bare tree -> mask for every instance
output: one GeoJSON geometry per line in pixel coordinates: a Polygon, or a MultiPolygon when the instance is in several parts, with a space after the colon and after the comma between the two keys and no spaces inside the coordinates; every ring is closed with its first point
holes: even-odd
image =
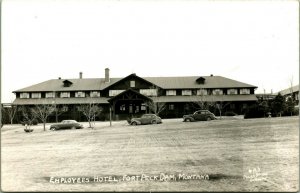
{"type": "Polygon", "coordinates": [[[101,108],[96,104],[92,102],[88,104],[80,104],[82,105],[78,106],[78,110],[84,114],[87,119],[87,120],[89,123],[89,128],[92,128],[92,122],[95,121],[96,117],[102,112],[102,108],[101,108]]]}
{"type": "Polygon", "coordinates": [[[11,107],[9,107],[5,108],[7,112],[8,118],[9,116],[10,124],[13,124],[13,120],[17,111],[17,106],[15,105],[11,105],[11,107]]]}
{"type": "Polygon", "coordinates": [[[161,113],[166,107],[166,103],[162,102],[160,102],[160,100],[158,96],[159,94],[159,90],[157,86],[154,86],[151,88],[156,90],[156,95],[152,96],[152,100],[147,102],[146,103],[149,108],[149,110],[153,112],[154,114],[159,115],[159,113],[161,113]]]}
{"type": "Polygon", "coordinates": [[[45,127],[47,120],[47,119],[49,116],[50,115],[55,111],[55,106],[53,104],[49,104],[43,103],[45,104],[34,105],[36,106],[31,109],[33,115],[39,119],[43,122],[43,127],[44,131],[46,130],[45,127]]]}
{"type": "Polygon", "coordinates": [[[23,117],[23,121],[26,126],[26,123],[29,127],[29,129],[32,124],[34,119],[36,119],[36,115],[32,113],[32,108],[23,106],[22,106],[21,107],[17,109],[20,111],[21,111],[23,117]]]}
{"type": "Polygon", "coordinates": [[[210,106],[211,107],[215,105],[215,100],[214,102],[213,97],[208,97],[205,89],[204,89],[197,90],[200,92],[196,94],[198,95],[196,96],[191,96],[192,98],[191,97],[192,104],[195,104],[196,106],[197,107],[193,106],[197,109],[204,110],[208,110],[210,106]]]}

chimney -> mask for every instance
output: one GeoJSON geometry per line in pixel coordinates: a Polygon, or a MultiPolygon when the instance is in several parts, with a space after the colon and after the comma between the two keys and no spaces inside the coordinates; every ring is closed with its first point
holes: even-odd
{"type": "Polygon", "coordinates": [[[109,83],[110,82],[109,73],[109,68],[105,68],[105,83],[109,83]]]}
{"type": "Polygon", "coordinates": [[[61,77],[58,77],[59,80],[61,80],[61,77]]]}
{"type": "Polygon", "coordinates": [[[79,78],[82,79],[82,77],[83,73],[81,71],[79,74],[79,78]]]}
{"type": "Polygon", "coordinates": [[[212,77],[213,77],[213,74],[209,75],[212,77]]]}

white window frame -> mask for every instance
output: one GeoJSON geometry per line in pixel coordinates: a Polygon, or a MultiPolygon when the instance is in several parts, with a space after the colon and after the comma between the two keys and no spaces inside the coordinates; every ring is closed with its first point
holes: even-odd
{"type": "Polygon", "coordinates": [[[54,98],[55,94],[54,92],[48,92],[45,94],[45,98],[54,98]]]}
{"type": "Polygon", "coordinates": [[[182,90],[182,95],[185,96],[191,96],[192,94],[192,90],[186,89],[184,90],[182,90]]]}
{"type": "Polygon", "coordinates": [[[241,95],[246,94],[250,94],[250,89],[244,88],[242,89],[240,89],[240,94],[243,94],[241,95]]]}
{"type": "Polygon", "coordinates": [[[227,89],[227,95],[234,95],[238,94],[238,93],[237,89],[227,89]]]}
{"type": "Polygon", "coordinates": [[[176,90],[166,90],[166,96],[176,96],[176,90]]]}
{"type": "Polygon", "coordinates": [[[130,87],[134,88],[135,86],[135,80],[131,80],[130,83],[130,87]]]}
{"type": "Polygon", "coordinates": [[[142,94],[146,96],[157,96],[157,89],[140,89],[140,94],[142,94]]]}
{"type": "Polygon", "coordinates": [[[201,89],[197,90],[197,95],[200,96],[204,95],[208,95],[208,93],[207,89],[201,89]]]}
{"type": "Polygon", "coordinates": [[[90,91],[90,97],[100,97],[100,91],[90,91]]]}
{"type": "Polygon", "coordinates": [[[77,91],[76,93],[75,91],[75,97],[78,98],[84,98],[85,96],[85,92],[81,91],[77,91]]]}
{"type": "Polygon", "coordinates": [[[221,89],[213,89],[213,95],[223,95],[223,90],[221,89]]]}
{"type": "Polygon", "coordinates": [[[109,90],[109,95],[110,97],[115,96],[125,91],[126,90],[109,90]]]}
{"type": "Polygon", "coordinates": [[[20,98],[30,98],[30,94],[26,92],[22,93],[20,93],[20,98]]]}
{"type": "Polygon", "coordinates": [[[60,98],[70,98],[70,92],[61,92],[60,94],[60,98]]]}
{"type": "Polygon", "coordinates": [[[31,98],[41,98],[41,93],[31,93],[31,98]]]}

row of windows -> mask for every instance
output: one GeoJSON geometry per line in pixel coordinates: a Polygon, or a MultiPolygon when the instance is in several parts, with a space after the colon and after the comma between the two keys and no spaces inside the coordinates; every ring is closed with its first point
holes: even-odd
{"type": "MultiPolygon", "coordinates": [[[[224,94],[222,89],[217,89],[209,90],[205,89],[201,89],[196,91],[198,96],[203,95],[222,95],[224,94]]],[[[146,96],[156,96],[158,95],[157,90],[158,89],[140,89],[140,93],[146,96]]],[[[109,90],[109,96],[112,97],[117,95],[125,91],[126,90],[109,90]]],[[[185,96],[189,96],[193,95],[192,90],[188,89],[184,89],[186,90],[182,90],[182,95],[185,96]]],[[[86,97],[86,92],[80,91],[76,92],[75,93],[75,97],[79,98],[84,97],[86,97]]],[[[226,94],[231,95],[238,94],[238,89],[228,89],[226,94]]],[[[166,96],[176,96],[176,90],[166,90],[166,96]]],[[[60,98],[70,98],[70,92],[60,92],[60,98]]],[[[100,97],[100,92],[98,91],[90,91],[90,97],[100,97]]],[[[55,96],[54,92],[47,92],[45,96],[45,98],[54,98],[55,96]]],[[[240,89],[240,94],[250,94],[250,89],[240,89]]],[[[30,94],[30,93],[20,93],[20,98],[30,98],[30,94]]],[[[32,93],[31,98],[41,98],[41,93],[32,93]]]]}
{"type": "MultiPolygon", "coordinates": [[[[70,98],[70,92],[60,92],[60,98],[70,98]]],[[[98,91],[90,91],[90,97],[100,97],[100,92],[98,91]]],[[[75,92],[75,97],[79,97],[78,98],[82,97],[86,97],[86,93],[81,91],[77,92],[75,92]]],[[[55,97],[55,93],[53,92],[48,92],[45,94],[45,98],[53,98],[55,97]]],[[[31,98],[42,98],[41,95],[41,93],[31,93],[31,98]]],[[[30,98],[30,93],[20,93],[20,98],[30,98]]]]}

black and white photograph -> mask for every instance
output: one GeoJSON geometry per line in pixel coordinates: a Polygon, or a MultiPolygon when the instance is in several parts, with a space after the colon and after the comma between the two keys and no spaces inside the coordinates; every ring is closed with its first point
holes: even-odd
{"type": "Polygon", "coordinates": [[[242,1],[213,0],[2,0],[1,7],[1,191],[8,192],[175,192],[299,192],[299,1],[265,0],[242,1]]]}

